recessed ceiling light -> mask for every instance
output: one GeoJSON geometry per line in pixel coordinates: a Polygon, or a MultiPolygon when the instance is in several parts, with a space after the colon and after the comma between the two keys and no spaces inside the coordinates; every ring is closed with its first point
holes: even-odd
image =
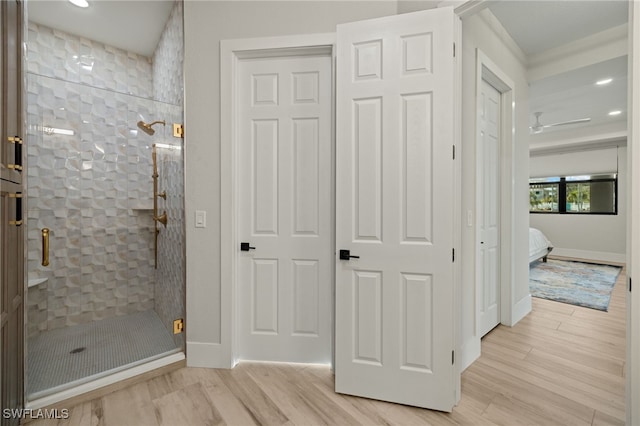
{"type": "Polygon", "coordinates": [[[619,110],[615,110],[608,113],[609,116],[616,116],[621,114],[623,112],[619,110]]]}
{"type": "Polygon", "coordinates": [[[69,2],[76,6],[83,8],[87,8],[89,5],[88,1],[86,0],[69,0],[69,2]]]}
{"type": "Polygon", "coordinates": [[[611,78],[605,78],[607,79],[603,79],[596,82],[596,85],[605,85],[611,83],[613,79],[611,78]]]}

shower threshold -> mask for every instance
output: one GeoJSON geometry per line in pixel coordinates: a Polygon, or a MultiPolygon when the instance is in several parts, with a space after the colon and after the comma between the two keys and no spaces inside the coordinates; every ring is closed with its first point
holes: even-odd
{"type": "Polygon", "coordinates": [[[27,371],[27,400],[39,406],[46,406],[45,402],[55,400],[60,401],[67,398],[62,396],[70,393],[79,394],[78,389],[85,388],[84,392],[109,384],[114,376],[119,376],[118,381],[151,369],[143,367],[148,364],[153,369],[185,358],[181,348],[177,347],[172,336],[154,311],[142,312],[45,332],[28,340],[27,371]]]}

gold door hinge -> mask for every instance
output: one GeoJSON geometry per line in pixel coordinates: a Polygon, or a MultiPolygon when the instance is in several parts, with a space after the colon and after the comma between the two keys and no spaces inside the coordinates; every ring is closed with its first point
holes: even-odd
{"type": "Polygon", "coordinates": [[[9,193],[8,196],[10,198],[23,198],[23,194],[21,193],[9,193]]]}
{"type": "Polygon", "coordinates": [[[184,127],[183,125],[178,123],[174,123],[173,126],[173,136],[177,138],[184,138],[184,127]]]}
{"type": "Polygon", "coordinates": [[[14,144],[23,144],[23,140],[20,137],[16,136],[13,137],[11,136],[8,137],[8,142],[14,144]]]}
{"type": "Polygon", "coordinates": [[[173,322],[173,330],[174,334],[178,334],[183,332],[184,330],[184,321],[181,317],[180,319],[175,319],[173,322]]]}
{"type": "Polygon", "coordinates": [[[7,164],[7,168],[10,169],[20,171],[24,170],[23,169],[23,167],[21,165],[11,164],[7,164]]]}
{"type": "Polygon", "coordinates": [[[9,220],[9,225],[16,226],[20,226],[24,223],[23,222],[22,220],[11,220],[10,222],[9,220]]]}

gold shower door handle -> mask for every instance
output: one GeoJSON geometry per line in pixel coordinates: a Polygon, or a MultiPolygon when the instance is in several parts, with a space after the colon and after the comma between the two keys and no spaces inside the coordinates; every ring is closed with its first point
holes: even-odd
{"type": "Polygon", "coordinates": [[[49,236],[50,232],[48,228],[43,228],[42,231],[42,266],[48,266],[49,264],[49,236]]]}

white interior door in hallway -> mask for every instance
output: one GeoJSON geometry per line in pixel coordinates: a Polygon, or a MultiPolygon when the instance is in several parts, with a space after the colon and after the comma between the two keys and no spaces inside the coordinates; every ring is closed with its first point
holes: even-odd
{"type": "Polygon", "coordinates": [[[331,363],[331,327],[333,274],[332,183],[331,56],[325,55],[248,59],[239,61],[237,128],[238,132],[238,240],[248,245],[239,253],[238,264],[238,355],[240,359],[316,363],[331,363]]]}
{"type": "Polygon", "coordinates": [[[337,392],[446,411],[450,411],[456,402],[456,382],[460,378],[454,364],[456,305],[454,298],[454,215],[455,185],[453,149],[455,142],[455,112],[454,15],[452,9],[445,8],[339,25],[337,32],[336,245],[354,258],[339,259],[336,268],[336,348],[335,371],[337,392]]]}
{"type": "Polygon", "coordinates": [[[478,123],[479,127],[478,150],[481,159],[478,163],[478,176],[480,196],[478,204],[479,242],[479,278],[480,282],[479,317],[480,336],[484,335],[500,323],[500,172],[500,131],[501,93],[491,85],[483,79],[482,84],[479,117],[478,123]]]}

